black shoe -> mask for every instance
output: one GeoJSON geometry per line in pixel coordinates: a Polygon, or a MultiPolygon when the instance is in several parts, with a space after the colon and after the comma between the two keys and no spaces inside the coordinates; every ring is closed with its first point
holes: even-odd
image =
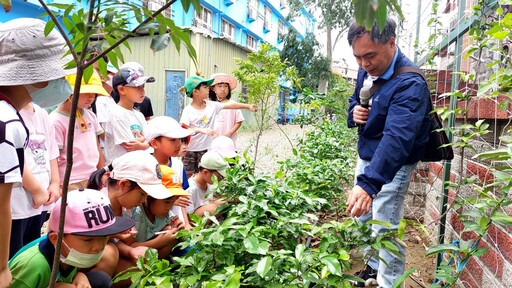
{"type": "Polygon", "coordinates": [[[377,284],[377,270],[372,268],[371,266],[367,265],[366,268],[355,273],[355,276],[361,278],[366,281],[358,282],[354,282],[353,281],[352,286],[357,287],[367,287],[376,286],[377,284]]]}

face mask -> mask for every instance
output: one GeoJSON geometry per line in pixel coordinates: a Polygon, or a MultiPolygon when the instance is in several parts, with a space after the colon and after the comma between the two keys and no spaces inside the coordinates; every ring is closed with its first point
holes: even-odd
{"type": "Polygon", "coordinates": [[[101,258],[103,254],[104,250],[96,254],[87,254],[79,252],[75,249],[71,248],[63,241],[62,243],[70,250],[67,257],[60,255],[60,261],[65,264],[75,267],[80,268],[88,268],[93,266],[98,263],[101,258]]]}
{"type": "Polygon", "coordinates": [[[65,101],[73,92],[71,86],[67,80],[63,78],[48,81],[48,85],[43,88],[37,88],[32,85],[24,85],[27,90],[32,98],[33,102],[40,106],[44,108],[49,107],[57,105],[65,101]]]}

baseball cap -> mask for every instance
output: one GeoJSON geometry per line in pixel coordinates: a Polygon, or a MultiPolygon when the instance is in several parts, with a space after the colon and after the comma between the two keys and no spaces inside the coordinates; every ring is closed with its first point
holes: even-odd
{"type": "Polygon", "coordinates": [[[17,18],[0,24],[0,86],[10,86],[31,84],[35,83],[48,81],[62,78],[69,74],[76,73],[76,69],[64,69],[65,65],[72,60],[71,54],[64,57],[67,51],[66,44],[64,39],[57,30],[52,29],[49,34],[45,37],[45,30],[46,22],[39,19],[31,18],[17,18]]]}
{"type": "MultiPolygon", "coordinates": [[[[127,230],[135,225],[135,221],[127,217],[115,217],[110,201],[107,196],[98,190],[88,189],[69,191],[67,195],[66,211],[63,234],[72,234],[82,236],[105,236],[117,234],[127,230]]],[[[62,197],[56,202],[49,219],[49,227],[50,231],[58,231],[60,215],[60,210],[62,203],[62,197]]]]}
{"type": "Polygon", "coordinates": [[[172,168],[166,165],[160,165],[160,169],[162,177],[162,183],[167,189],[171,194],[169,197],[176,196],[188,196],[191,194],[187,192],[182,188],[182,182],[180,178],[175,169],[172,168]]]}
{"type": "Polygon", "coordinates": [[[224,177],[226,176],[226,170],[229,166],[229,165],[225,160],[218,152],[209,151],[202,155],[199,165],[199,167],[205,168],[211,170],[217,171],[218,173],[224,177]]]}
{"type": "Polygon", "coordinates": [[[118,72],[114,76],[112,81],[114,89],[115,89],[119,86],[138,87],[143,85],[147,82],[150,83],[155,82],[155,78],[151,76],[144,76],[144,68],[139,63],[133,62],[127,62],[120,67],[118,72]]]}
{"type": "Polygon", "coordinates": [[[112,164],[113,168],[110,174],[110,177],[116,180],[128,179],[137,183],[147,194],[156,199],[165,199],[169,197],[169,191],[162,185],[161,175],[158,162],[152,155],[145,151],[133,151],[124,154],[121,156],[113,160],[112,164]]]}
{"type": "Polygon", "coordinates": [[[237,87],[237,80],[233,77],[227,74],[223,73],[217,73],[212,75],[209,77],[215,79],[211,85],[212,86],[213,86],[220,83],[227,83],[232,91],[234,89],[237,87]]]}
{"type": "MultiPolygon", "coordinates": [[[[99,75],[96,71],[93,71],[93,73],[91,77],[87,83],[86,84],[85,80],[83,76],[82,79],[80,87],[80,93],[92,93],[103,96],[107,96],[110,95],[103,87],[101,79],[99,75]]],[[[76,81],[76,74],[72,74],[65,77],[66,79],[70,84],[72,88],[73,89],[74,89],[74,85],[76,81]]]]}
{"type": "Polygon", "coordinates": [[[234,141],[229,137],[225,136],[222,135],[217,137],[212,140],[210,148],[208,151],[211,151],[219,153],[222,157],[229,158],[234,158],[238,156],[234,141]]]}
{"type": "Polygon", "coordinates": [[[156,116],[149,121],[146,130],[146,139],[149,141],[158,137],[163,136],[175,139],[179,139],[187,137],[191,135],[193,131],[186,129],[182,128],[182,126],[174,119],[168,116],[156,116]]]}
{"type": "Polygon", "coordinates": [[[180,91],[185,89],[186,94],[188,97],[192,97],[192,91],[196,88],[202,83],[204,83],[208,86],[209,86],[213,83],[214,79],[206,79],[196,75],[193,75],[188,78],[185,82],[184,86],[180,88],[180,91]]]}

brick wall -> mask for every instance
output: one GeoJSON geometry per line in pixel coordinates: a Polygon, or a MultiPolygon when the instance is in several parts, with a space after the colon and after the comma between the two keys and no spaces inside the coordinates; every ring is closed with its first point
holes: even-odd
{"type": "MultiPolygon", "coordinates": [[[[493,224],[484,239],[480,243],[480,247],[484,247],[489,249],[487,253],[480,257],[473,257],[467,264],[460,277],[457,287],[483,287],[504,288],[512,287],[512,229],[507,229],[493,224]]],[[[433,243],[437,243],[440,221],[440,210],[442,195],[442,186],[443,166],[439,163],[430,163],[417,166],[420,171],[416,174],[424,176],[420,178],[416,177],[413,181],[425,183],[425,202],[423,222],[430,234],[430,239],[433,243]]],[[[460,157],[456,157],[452,162],[451,177],[452,181],[459,179],[459,174],[464,173],[468,178],[473,176],[481,183],[489,183],[493,181],[492,174],[486,166],[471,159],[463,161],[461,170],[460,157]]],[[[457,216],[461,212],[472,207],[463,207],[457,211],[450,210],[447,216],[447,225],[445,231],[445,242],[449,243],[456,239],[476,239],[476,234],[464,232],[464,225],[457,216]]],[[[458,192],[461,197],[475,197],[480,187],[476,184],[462,187],[458,192]]],[[[455,196],[455,191],[449,190],[449,204],[451,204],[455,196]]],[[[512,211],[508,211],[511,215],[512,211]]]]}

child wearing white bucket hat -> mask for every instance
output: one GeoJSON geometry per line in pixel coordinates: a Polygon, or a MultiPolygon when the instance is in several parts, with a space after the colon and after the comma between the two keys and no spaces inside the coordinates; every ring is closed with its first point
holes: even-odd
{"type": "Polygon", "coordinates": [[[11,215],[10,200],[13,183],[21,183],[24,163],[23,151],[27,138],[28,131],[20,117],[18,111],[28,103],[33,101],[40,106],[45,107],[54,105],[65,99],[72,93],[71,87],[63,77],[75,71],[66,72],[63,67],[69,61],[69,57],[65,59],[65,42],[63,38],[57,31],[53,30],[45,37],[45,29],[46,24],[43,20],[29,18],[19,18],[0,24],[0,131],[6,131],[0,135],[0,154],[3,158],[0,164],[0,214],[0,267],[0,287],[7,287],[11,280],[11,275],[7,266],[11,221],[11,215]]]}

